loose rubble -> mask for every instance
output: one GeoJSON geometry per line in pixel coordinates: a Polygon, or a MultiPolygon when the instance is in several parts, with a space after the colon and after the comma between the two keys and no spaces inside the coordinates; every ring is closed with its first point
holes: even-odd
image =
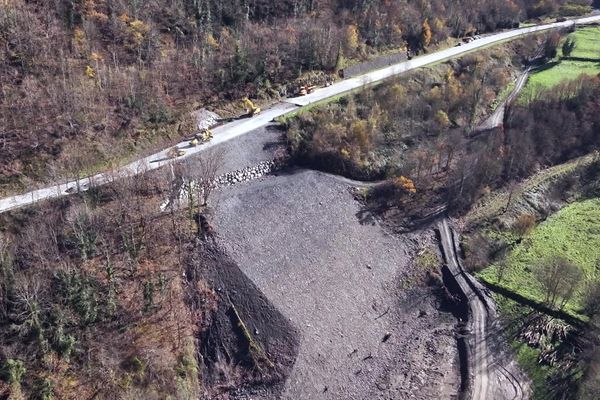
{"type": "Polygon", "coordinates": [[[237,183],[244,182],[259,178],[272,172],[276,169],[276,162],[271,160],[261,162],[254,166],[247,167],[243,169],[229,172],[218,177],[215,182],[217,187],[232,185],[237,183]]]}
{"type": "MultiPolygon", "coordinates": [[[[215,189],[216,188],[234,185],[238,183],[246,182],[260,178],[282,167],[281,164],[277,163],[273,160],[268,160],[257,163],[259,164],[223,174],[217,177],[212,185],[215,189]]],[[[160,210],[163,211],[167,210],[173,203],[174,200],[178,205],[183,204],[188,201],[188,188],[196,186],[197,182],[191,182],[191,185],[186,182],[181,183],[178,195],[175,199],[168,199],[160,205],[160,210]]]]}
{"type": "Polygon", "coordinates": [[[203,131],[204,129],[208,129],[214,126],[219,121],[220,117],[219,115],[206,109],[202,108],[193,112],[192,111],[192,115],[196,120],[196,124],[199,131],[203,131]]]}

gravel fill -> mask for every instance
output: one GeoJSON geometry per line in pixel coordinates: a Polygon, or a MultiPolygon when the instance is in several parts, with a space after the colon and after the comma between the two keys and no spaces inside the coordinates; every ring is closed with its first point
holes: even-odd
{"type": "Polygon", "coordinates": [[[273,159],[275,150],[286,145],[282,138],[282,131],[272,124],[238,137],[234,140],[227,141],[210,148],[205,152],[189,158],[184,161],[192,167],[196,161],[203,157],[209,156],[212,154],[219,153],[223,156],[221,169],[219,175],[253,166],[265,161],[269,161],[273,159]]]}
{"type": "MultiPolygon", "coordinates": [[[[312,171],[299,171],[219,189],[212,201],[215,211],[215,226],[220,242],[244,272],[279,310],[300,331],[300,344],[298,357],[280,399],[424,399],[451,398],[456,394],[458,381],[456,344],[452,332],[455,321],[450,314],[438,312],[436,299],[428,289],[410,283],[414,273],[411,269],[411,259],[419,242],[432,234],[390,236],[378,225],[360,224],[357,217],[360,207],[348,191],[348,184],[328,175],[312,171]]],[[[266,140],[265,136],[254,137],[258,142],[266,140]]],[[[252,398],[275,398],[256,394],[252,398]]],[[[240,153],[246,147],[240,143],[240,153]]]]}
{"type": "Polygon", "coordinates": [[[206,109],[202,108],[191,113],[194,118],[195,118],[196,122],[196,126],[199,131],[213,127],[217,123],[220,118],[219,115],[206,109]]]}

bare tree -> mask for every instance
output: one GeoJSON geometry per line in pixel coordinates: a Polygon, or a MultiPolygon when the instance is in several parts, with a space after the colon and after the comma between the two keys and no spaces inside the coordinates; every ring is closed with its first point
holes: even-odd
{"type": "Polygon", "coordinates": [[[78,253],[81,258],[85,260],[90,258],[95,255],[99,229],[95,216],[90,210],[85,200],[84,203],[81,207],[74,208],[68,222],[70,226],[74,244],[77,248],[78,253]]]}
{"type": "Polygon", "coordinates": [[[202,194],[198,198],[200,202],[201,198],[201,206],[206,206],[208,199],[216,185],[216,180],[218,172],[222,169],[225,157],[225,152],[222,150],[215,150],[200,158],[196,176],[197,180],[197,185],[202,194]]]}
{"type": "Polygon", "coordinates": [[[507,202],[503,210],[503,213],[506,213],[511,205],[515,192],[520,188],[520,186],[519,182],[513,180],[509,182],[508,187],[508,195],[507,202]]]}
{"type": "Polygon", "coordinates": [[[594,343],[589,350],[583,352],[583,356],[585,359],[587,365],[585,369],[584,375],[581,380],[577,398],[581,400],[594,400],[598,398],[598,393],[600,393],[600,347],[597,342],[597,337],[594,343]]]}
{"type": "Polygon", "coordinates": [[[496,264],[496,273],[497,283],[500,284],[503,280],[508,269],[508,264],[506,260],[503,260],[496,264]]]}
{"type": "Polygon", "coordinates": [[[218,174],[222,169],[225,157],[225,151],[222,149],[212,149],[199,155],[198,159],[183,166],[184,179],[188,184],[189,195],[197,204],[198,209],[205,207],[211,194],[216,187],[216,181],[218,174]]]}
{"type": "Polygon", "coordinates": [[[535,227],[536,219],[534,215],[527,213],[523,213],[517,217],[513,224],[513,230],[521,237],[526,235],[530,233],[533,228],[535,227]]]}
{"type": "Polygon", "coordinates": [[[578,267],[566,259],[560,256],[553,256],[544,260],[538,265],[534,271],[535,276],[544,291],[544,303],[553,308],[557,307],[562,310],[564,307],[573,296],[582,278],[582,272],[578,267]]]}
{"type": "Polygon", "coordinates": [[[29,266],[34,266],[38,269],[44,268],[47,269],[51,268],[54,262],[60,260],[61,256],[61,252],[59,248],[59,235],[58,228],[63,222],[57,215],[48,210],[44,213],[45,220],[35,224],[27,225],[20,234],[18,238],[15,242],[16,252],[15,257],[19,259],[19,263],[29,266]]]}
{"type": "Polygon", "coordinates": [[[13,264],[13,257],[11,245],[8,239],[0,234],[0,317],[6,316],[8,309],[8,300],[14,279],[13,264]]]}
{"type": "Polygon", "coordinates": [[[137,271],[138,262],[147,248],[146,244],[150,241],[149,237],[153,233],[149,226],[153,211],[152,206],[147,200],[145,196],[151,193],[149,178],[145,172],[140,174],[129,176],[117,181],[115,185],[115,213],[112,217],[116,224],[119,234],[122,247],[126,250],[129,260],[130,273],[133,274],[137,271]]]}

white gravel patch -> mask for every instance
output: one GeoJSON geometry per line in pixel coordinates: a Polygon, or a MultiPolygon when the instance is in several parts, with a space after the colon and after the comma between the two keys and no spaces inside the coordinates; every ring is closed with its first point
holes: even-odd
{"type": "Polygon", "coordinates": [[[193,112],[192,111],[192,115],[196,120],[196,125],[198,130],[201,131],[205,129],[208,129],[216,125],[220,117],[219,115],[206,109],[202,108],[193,112]]]}

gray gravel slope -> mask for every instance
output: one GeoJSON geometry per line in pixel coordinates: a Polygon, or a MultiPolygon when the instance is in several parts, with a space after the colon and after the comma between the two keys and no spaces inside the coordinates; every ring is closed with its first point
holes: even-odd
{"type": "Polygon", "coordinates": [[[202,157],[209,157],[218,152],[222,157],[221,169],[218,174],[240,170],[247,167],[256,165],[260,162],[272,160],[274,155],[274,151],[279,147],[285,147],[285,142],[282,136],[282,131],[278,129],[275,124],[271,124],[252,131],[245,135],[239,137],[235,140],[224,142],[208,149],[204,152],[194,157],[184,160],[192,169],[202,157]]]}
{"type": "Polygon", "coordinates": [[[360,206],[349,193],[347,184],[315,171],[302,171],[291,175],[282,175],[218,190],[216,202],[216,229],[219,239],[249,278],[253,280],[268,298],[301,332],[299,355],[283,394],[284,399],[423,399],[450,398],[456,391],[454,385],[458,380],[455,364],[456,353],[452,330],[454,321],[451,315],[437,313],[433,298],[426,289],[405,289],[414,241],[407,236],[400,238],[388,235],[377,225],[360,225],[356,216],[360,206]],[[391,334],[388,341],[382,342],[387,334],[391,334]]]}

